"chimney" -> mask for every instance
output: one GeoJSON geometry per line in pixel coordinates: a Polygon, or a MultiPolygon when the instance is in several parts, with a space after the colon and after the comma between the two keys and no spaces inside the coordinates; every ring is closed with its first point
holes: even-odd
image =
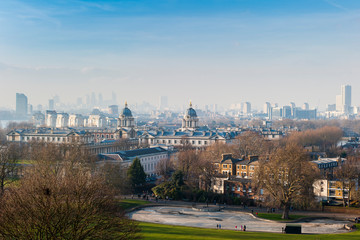
{"type": "Polygon", "coordinates": [[[230,153],[225,153],[227,154],[222,154],[222,160],[232,159],[230,158],[232,158],[232,154],[230,153]]]}
{"type": "Polygon", "coordinates": [[[252,162],[258,160],[258,156],[254,155],[249,155],[248,158],[250,162],[252,162]]]}

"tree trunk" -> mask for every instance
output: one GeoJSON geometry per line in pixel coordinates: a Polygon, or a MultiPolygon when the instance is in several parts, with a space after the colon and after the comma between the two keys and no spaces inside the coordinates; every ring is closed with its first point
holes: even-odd
{"type": "Polygon", "coordinates": [[[282,219],[289,219],[289,215],[290,205],[289,203],[286,203],[284,206],[283,210],[282,219]]]}

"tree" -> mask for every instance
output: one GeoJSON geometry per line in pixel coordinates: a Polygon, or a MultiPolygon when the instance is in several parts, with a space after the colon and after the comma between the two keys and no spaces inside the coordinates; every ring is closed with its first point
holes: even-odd
{"type": "Polygon", "coordinates": [[[272,142],[268,141],[265,140],[259,133],[251,131],[248,131],[237,137],[236,141],[234,141],[234,145],[235,151],[237,157],[241,157],[243,155],[247,156],[250,155],[255,155],[259,156],[261,155],[268,154],[272,148],[271,147],[272,142]]]}
{"type": "Polygon", "coordinates": [[[121,194],[124,195],[128,193],[130,193],[129,179],[127,178],[127,174],[126,169],[124,169],[121,165],[121,164],[110,163],[106,163],[100,168],[103,173],[105,177],[106,182],[115,189],[117,194],[121,194]]]}
{"type": "Polygon", "coordinates": [[[0,196],[3,195],[6,186],[10,184],[15,180],[17,179],[18,169],[19,171],[18,158],[19,158],[18,153],[19,150],[15,144],[8,144],[10,145],[5,145],[1,146],[0,144],[0,196]]]}
{"type": "Polygon", "coordinates": [[[199,186],[199,178],[201,169],[200,160],[200,155],[198,151],[190,149],[190,150],[179,151],[177,159],[174,163],[175,169],[180,171],[184,174],[184,179],[187,183],[189,185],[196,188],[199,186]]]}
{"type": "Polygon", "coordinates": [[[136,190],[136,188],[145,184],[146,180],[146,174],[140,162],[140,160],[139,158],[135,158],[132,164],[128,170],[127,174],[131,185],[133,190],[136,190]]]}
{"type": "Polygon", "coordinates": [[[316,176],[317,168],[308,161],[308,157],[302,148],[294,144],[290,143],[284,147],[280,147],[271,154],[269,160],[262,160],[260,163],[255,175],[255,180],[259,187],[265,190],[264,192],[272,198],[283,207],[283,212],[282,219],[289,219],[289,210],[291,205],[298,200],[302,199],[305,193],[312,191],[312,184],[316,176]]]}
{"type": "Polygon", "coordinates": [[[173,170],[173,165],[171,161],[167,158],[166,158],[159,161],[156,166],[156,171],[159,176],[162,176],[162,180],[166,180],[170,178],[171,174],[171,173],[173,170]]]}
{"type": "Polygon", "coordinates": [[[342,193],[343,199],[343,206],[346,207],[346,191],[347,193],[347,205],[350,206],[351,199],[352,197],[352,193],[354,190],[356,186],[356,180],[357,182],[360,174],[359,162],[354,158],[349,158],[346,162],[340,165],[335,171],[334,176],[335,178],[339,183],[338,187],[340,187],[342,193]]]}
{"type": "MultiPolygon", "coordinates": [[[[74,162],[71,157],[64,157],[62,161],[56,162],[46,161],[46,159],[40,159],[32,166],[26,169],[18,187],[8,189],[0,200],[0,238],[5,239],[117,239],[133,239],[137,237],[137,227],[135,223],[127,219],[119,208],[112,189],[107,185],[104,177],[100,172],[92,171],[90,166],[85,161],[74,162]]],[[[66,156],[75,156],[77,149],[68,148],[66,156]]]]}
{"type": "Polygon", "coordinates": [[[169,180],[157,186],[152,189],[156,196],[159,196],[164,199],[167,197],[169,197],[173,199],[181,199],[182,195],[182,186],[184,186],[183,174],[182,172],[178,170],[172,176],[169,180]]]}

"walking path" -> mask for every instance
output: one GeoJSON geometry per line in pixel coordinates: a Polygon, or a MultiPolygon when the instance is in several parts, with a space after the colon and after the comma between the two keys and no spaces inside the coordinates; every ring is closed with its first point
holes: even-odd
{"type": "MultiPolygon", "coordinates": [[[[189,205],[182,202],[182,206],[174,202],[169,201],[167,206],[146,207],[128,214],[131,219],[140,221],[174,225],[208,228],[217,228],[221,223],[221,229],[240,230],[242,226],[246,225],[246,231],[277,232],[281,233],[286,224],[262,219],[254,217],[251,213],[247,213],[238,211],[227,210],[218,212],[203,212],[192,209],[189,205]]],[[[325,233],[339,233],[348,232],[343,227],[349,221],[344,221],[328,219],[318,219],[310,222],[301,222],[302,228],[302,233],[310,233],[314,234],[325,233]]]]}

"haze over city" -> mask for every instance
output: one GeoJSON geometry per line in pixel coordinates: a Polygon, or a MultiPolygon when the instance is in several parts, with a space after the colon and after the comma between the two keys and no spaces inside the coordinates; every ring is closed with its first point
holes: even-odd
{"type": "Polygon", "coordinates": [[[160,96],[168,96],[169,105],[186,106],[190,99],[199,106],[215,104],[226,107],[234,103],[250,101],[254,109],[262,109],[265,102],[278,103],[282,106],[294,101],[299,105],[307,101],[311,107],[325,109],[326,104],[335,104],[335,95],[340,94],[340,85],[349,84],[353,88],[352,101],[354,106],[359,106],[360,72],[359,66],[360,18],[360,2],[355,0],[343,1],[334,0],[274,1],[258,0],[228,1],[107,1],[0,1],[0,80],[1,84],[0,107],[15,109],[15,92],[25,92],[33,105],[46,104],[49,99],[58,94],[64,102],[76,103],[77,98],[92,92],[102,93],[105,99],[110,99],[112,90],[118,94],[118,105],[126,100],[132,103],[147,101],[156,105],[160,96]]]}

